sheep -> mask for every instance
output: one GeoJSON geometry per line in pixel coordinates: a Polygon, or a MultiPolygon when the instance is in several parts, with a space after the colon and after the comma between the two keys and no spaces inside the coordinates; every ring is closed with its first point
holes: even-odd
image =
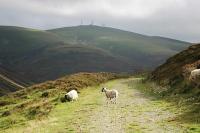
{"type": "Polygon", "coordinates": [[[73,100],[77,101],[78,97],[78,94],[76,90],[72,90],[70,91],[66,94],[65,95],[65,99],[67,99],[69,101],[75,101],[73,100]]]}
{"type": "MultiPolygon", "coordinates": [[[[109,100],[114,103],[116,104],[118,96],[118,94],[119,94],[117,90],[113,89],[114,90],[108,90],[107,88],[103,87],[102,90],[102,92],[106,92],[105,93],[107,100],[109,100]],[[114,101],[112,101],[113,98],[114,101]]],[[[107,102],[108,104],[108,101],[107,102]]]]}
{"type": "Polygon", "coordinates": [[[191,72],[189,79],[190,81],[196,83],[199,87],[200,83],[200,69],[196,69],[192,71],[191,72]]]}

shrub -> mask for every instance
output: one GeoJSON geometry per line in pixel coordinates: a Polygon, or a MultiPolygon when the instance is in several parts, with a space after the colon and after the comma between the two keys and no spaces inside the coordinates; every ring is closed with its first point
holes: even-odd
{"type": "Polygon", "coordinates": [[[29,119],[33,119],[42,117],[48,115],[48,114],[51,110],[52,109],[52,105],[48,102],[44,102],[44,103],[39,104],[35,106],[29,108],[26,114],[26,117],[29,119]]]}
{"type": "Polygon", "coordinates": [[[11,104],[11,103],[12,102],[3,100],[1,101],[0,102],[0,106],[3,106],[11,104]]]}
{"type": "Polygon", "coordinates": [[[5,117],[11,115],[10,111],[6,111],[2,113],[2,116],[5,117]]]}
{"type": "Polygon", "coordinates": [[[30,109],[29,109],[26,116],[29,118],[27,119],[31,119],[35,118],[36,114],[37,114],[38,110],[37,108],[32,108],[30,109]]]}
{"type": "Polygon", "coordinates": [[[41,96],[42,97],[48,97],[49,93],[50,92],[43,92],[41,96]]]}
{"type": "Polygon", "coordinates": [[[26,114],[26,117],[29,119],[33,119],[42,117],[48,115],[49,111],[50,112],[52,108],[52,106],[47,106],[41,107],[43,106],[39,107],[41,106],[35,106],[37,107],[32,107],[29,109],[28,110],[26,114]]]}

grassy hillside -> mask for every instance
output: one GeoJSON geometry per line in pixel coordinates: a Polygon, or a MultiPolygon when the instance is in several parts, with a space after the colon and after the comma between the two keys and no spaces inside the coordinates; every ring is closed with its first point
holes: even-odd
{"type": "Polygon", "coordinates": [[[119,56],[141,67],[146,68],[153,68],[158,65],[164,62],[164,60],[178,52],[184,49],[188,46],[189,46],[189,43],[171,39],[159,37],[155,37],[147,36],[131,32],[121,30],[112,28],[95,26],[91,25],[87,26],[87,25],[79,26],[62,28],[50,30],[49,31],[63,38],[65,42],[72,44],[79,44],[93,46],[104,49],[105,50],[115,55],[115,56],[119,56]]]}
{"type": "MultiPolygon", "coordinates": [[[[19,74],[18,79],[26,79],[28,83],[37,83],[49,80],[52,80],[65,75],[68,74],[87,71],[88,72],[93,72],[108,71],[112,72],[133,71],[135,67],[132,64],[114,56],[104,50],[94,47],[78,45],[75,46],[64,43],[60,37],[52,33],[44,31],[25,28],[5,26],[0,26],[0,65],[10,71],[9,74],[11,79],[17,79],[14,75],[15,73],[19,74]]],[[[2,85],[2,90],[8,91],[11,90],[17,90],[8,86],[2,85]]],[[[5,72],[0,68],[0,74],[5,72]]]]}
{"type": "Polygon", "coordinates": [[[67,102],[64,98],[64,94],[70,90],[73,89],[80,91],[80,89],[90,86],[96,86],[103,82],[121,77],[122,76],[111,73],[79,73],[75,74],[63,77],[54,81],[50,81],[32,86],[28,88],[12,93],[8,94],[10,95],[0,97],[0,132],[7,128],[18,126],[22,125],[27,124],[28,121],[35,119],[42,119],[42,118],[47,116],[54,108],[57,104],[63,102],[67,102]]]}
{"type": "MultiPolygon", "coordinates": [[[[179,88],[171,86],[162,86],[156,83],[156,80],[150,81],[152,80],[146,80],[146,79],[135,84],[135,88],[150,96],[154,96],[153,100],[157,99],[157,100],[161,101],[157,103],[161,103],[161,106],[157,108],[159,110],[164,108],[166,102],[167,103],[173,106],[169,106],[164,110],[168,111],[172,110],[174,111],[178,111],[173,115],[175,116],[170,117],[165,123],[170,122],[168,123],[174,122],[180,126],[178,127],[187,127],[187,129],[183,131],[177,130],[179,131],[174,131],[176,132],[198,133],[200,132],[200,98],[199,94],[195,93],[196,90],[194,89],[190,92],[186,92],[182,93],[176,91],[178,90],[185,89],[183,88],[179,88]],[[162,101],[164,101],[164,103],[161,102],[162,101]],[[176,109],[173,108],[175,107],[176,109]]],[[[173,132],[169,131],[169,133],[173,132]]]]}
{"type": "Polygon", "coordinates": [[[0,96],[1,96],[7,93],[18,90],[19,89],[21,89],[26,88],[24,86],[11,79],[10,79],[7,77],[1,74],[0,75],[0,96]],[[6,88],[8,89],[5,89],[6,88]]]}
{"type": "Polygon", "coordinates": [[[171,91],[175,91],[179,93],[186,93],[195,89],[197,89],[195,93],[199,95],[200,94],[200,90],[196,87],[189,83],[189,76],[191,71],[198,68],[200,64],[200,44],[196,44],[196,45],[191,46],[187,49],[183,51],[168,59],[163,65],[159,66],[156,70],[152,72],[151,79],[156,81],[157,82],[161,85],[169,85],[177,89],[173,90],[171,91]]]}
{"type": "Polygon", "coordinates": [[[22,76],[22,77],[26,78],[31,81],[32,79],[28,77],[27,71],[37,71],[32,69],[34,69],[34,65],[33,64],[35,60],[34,60],[37,55],[38,57],[40,53],[43,52],[46,47],[49,47],[61,41],[56,36],[50,33],[42,31],[37,30],[18,27],[2,26],[0,28],[0,61],[1,67],[5,68],[10,71],[15,73],[16,72],[22,76]]]}
{"type": "Polygon", "coordinates": [[[179,105],[185,105],[190,106],[186,109],[187,111],[188,112],[180,116],[182,118],[187,119],[188,122],[192,122],[199,123],[200,121],[200,90],[199,86],[195,84],[189,80],[190,72],[195,69],[199,69],[200,67],[200,44],[196,44],[170,58],[162,65],[153,71],[149,78],[154,82],[155,82],[160,86],[164,86],[162,87],[155,87],[158,86],[153,83],[147,83],[150,81],[147,81],[146,86],[149,86],[148,89],[153,92],[157,92],[161,97],[165,97],[170,101],[174,101],[179,105]]]}
{"type": "Polygon", "coordinates": [[[0,96],[10,92],[18,90],[31,85],[33,84],[32,82],[25,78],[23,78],[23,76],[16,72],[8,69],[1,66],[0,67],[0,82],[1,80],[0,85],[0,96]]]}

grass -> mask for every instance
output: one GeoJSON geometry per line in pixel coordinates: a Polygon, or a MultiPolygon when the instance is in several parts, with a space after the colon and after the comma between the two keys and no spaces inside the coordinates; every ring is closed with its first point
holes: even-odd
{"type": "MultiPolygon", "coordinates": [[[[41,132],[47,133],[56,132],[56,133],[63,132],[67,132],[71,133],[76,132],[88,132],[102,126],[102,122],[110,128],[114,126],[110,120],[116,120],[117,125],[126,128],[126,132],[139,132],[167,131],[165,132],[174,131],[178,132],[185,131],[195,133],[199,132],[199,123],[183,121],[179,116],[184,114],[189,109],[187,105],[183,104],[178,104],[173,101],[169,101],[168,97],[163,97],[161,93],[157,93],[158,89],[152,92],[153,88],[159,87],[154,84],[149,82],[140,82],[141,74],[137,78],[121,79],[113,80],[99,85],[94,85],[90,87],[85,86],[84,89],[80,89],[79,98],[77,102],[60,102],[61,93],[52,96],[50,91],[47,97],[42,97],[42,94],[47,94],[40,92],[44,89],[39,87],[44,85],[38,85],[39,93],[36,89],[32,92],[33,96],[27,96],[30,98],[25,102],[21,102],[17,104],[18,112],[12,113],[8,116],[0,118],[1,131],[8,133],[13,132],[19,133],[24,132],[36,133],[41,132]],[[120,92],[120,98],[116,106],[107,106],[103,105],[102,96],[100,90],[101,85],[110,88],[117,88],[120,92]],[[51,111],[44,115],[43,114],[43,109],[47,110],[48,106],[53,106],[51,111]],[[40,101],[31,102],[33,97],[40,97],[40,101]],[[26,110],[24,113],[21,108],[26,110]]],[[[0,110],[2,111],[14,107],[11,103],[0,110]]]]}
{"type": "Polygon", "coordinates": [[[128,130],[127,128],[128,132],[127,130],[128,133],[136,132],[137,133],[141,133],[142,131],[140,125],[137,123],[132,123],[128,125],[128,130]]]}
{"type": "MultiPolygon", "coordinates": [[[[48,117],[41,119],[31,120],[26,124],[20,127],[21,126],[14,126],[14,128],[4,127],[4,129],[8,128],[10,128],[4,131],[8,132],[15,131],[15,133],[20,133],[24,131],[31,131],[32,133],[45,132],[53,132],[51,131],[58,132],[73,132],[81,130],[82,126],[87,126],[82,123],[87,123],[89,117],[88,116],[89,112],[93,112],[98,105],[101,104],[99,99],[100,99],[97,95],[93,95],[93,93],[97,93],[99,91],[99,87],[95,86],[97,87],[88,87],[82,90],[81,91],[79,100],[74,102],[58,103],[55,107],[52,112],[49,113],[48,117]],[[82,124],[84,125],[76,125],[78,124],[82,124]],[[77,129],[78,126],[81,129],[77,129]]],[[[13,125],[11,124],[7,122],[7,125],[13,125]]],[[[6,120],[5,122],[4,126],[5,124],[6,126],[6,120]]]]}
{"type": "Polygon", "coordinates": [[[191,46],[187,49],[175,55],[170,58],[163,64],[154,70],[150,76],[148,78],[156,82],[160,85],[165,86],[171,86],[171,93],[182,94],[186,93],[185,94],[189,93],[196,97],[199,97],[200,95],[200,91],[199,87],[190,81],[189,80],[190,75],[191,71],[198,68],[200,64],[200,44],[196,44],[191,46]]]}
{"type": "MultiPolygon", "coordinates": [[[[74,89],[78,91],[78,92],[82,90],[80,89],[86,88],[90,86],[96,86],[104,82],[121,77],[122,76],[112,73],[79,73],[77,74],[71,75],[58,79],[54,81],[50,81],[41,84],[35,85],[26,89],[15,92],[10,94],[6,96],[0,97],[0,130],[3,130],[9,128],[15,127],[15,126],[27,123],[32,120],[39,120],[48,117],[52,110],[56,109],[57,105],[62,108],[62,105],[71,104],[65,102],[67,101],[63,101],[64,103],[60,105],[61,101],[59,100],[63,99],[65,93],[72,89],[74,89]],[[17,119],[17,116],[19,116],[19,119],[17,119]]],[[[73,108],[74,104],[72,104],[69,109],[73,108]]]]}
{"type": "MultiPolygon", "coordinates": [[[[155,98],[155,101],[153,101],[153,104],[160,108],[164,107],[168,110],[169,110],[175,113],[173,114],[178,114],[176,117],[168,121],[177,121],[181,123],[185,123],[181,126],[188,128],[188,132],[195,132],[195,133],[200,131],[200,111],[199,113],[200,107],[197,100],[193,95],[192,93],[184,94],[172,94],[169,90],[169,88],[163,87],[158,86],[156,83],[146,80],[141,81],[133,84],[136,85],[136,88],[144,93],[148,96],[155,98]],[[167,106],[169,107],[167,109],[166,106],[167,106]],[[164,104],[169,104],[167,105],[166,105],[164,104]]],[[[132,84],[131,82],[130,85],[132,84]]]]}
{"type": "Polygon", "coordinates": [[[91,88],[90,87],[81,92],[81,98],[77,101],[79,102],[64,104],[59,105],[61,106],[57,106],[57,107],[51,115],[54,116],[59,119],[58,121],[60,122],[62,126],[60,127],[59,127],[58,131],[67,128],[68,131],[72,130],[75,131],[81,130],[83,128],[87,129],[84,124],[84,123],[88,123],[85,121],[88,121],[89,117],[88,116],[89,113],[87,112],[91,112],[100,104],[101,104],[99,95],[91,95],[98,92],[99,91],[99,87],[95,87],[91,88]],[[65,109],[62,108],[66,108],[67,106],[67,111],[64,111],[65,109]],[[63,110],[63,112],[60,113],[60,110],[63,110]],[[64,118],[62,117],[66,115],[66,117],[64,118]],[[81,129],[77,129],[78,126],[81,129]],[[81,125],[76,125],[78,124],[83,124],[81,125]],[[59,111],[59,116],[57,116],[58,114],[59,111]],[[61,121],[65,120],[64,121],[64,122],[61,121]],[[62,125],[63,124],[65,125],[62,125]]]}

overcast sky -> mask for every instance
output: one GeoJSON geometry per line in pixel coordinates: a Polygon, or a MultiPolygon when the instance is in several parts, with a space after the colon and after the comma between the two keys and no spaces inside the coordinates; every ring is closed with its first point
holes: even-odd
{"type": "Polygon", "coordinates": [[[86,25],[92,22],[96,25],[103,25],[135,32],[143,34],[152,35],[163,36],[193,42],[200,42],[200,0],[0,0],[0,25],[11,25],[18,26],[35,28],[40,29],[49,29],[59,27],[80,25],[82,20],[82,24],[86,25]]]}

